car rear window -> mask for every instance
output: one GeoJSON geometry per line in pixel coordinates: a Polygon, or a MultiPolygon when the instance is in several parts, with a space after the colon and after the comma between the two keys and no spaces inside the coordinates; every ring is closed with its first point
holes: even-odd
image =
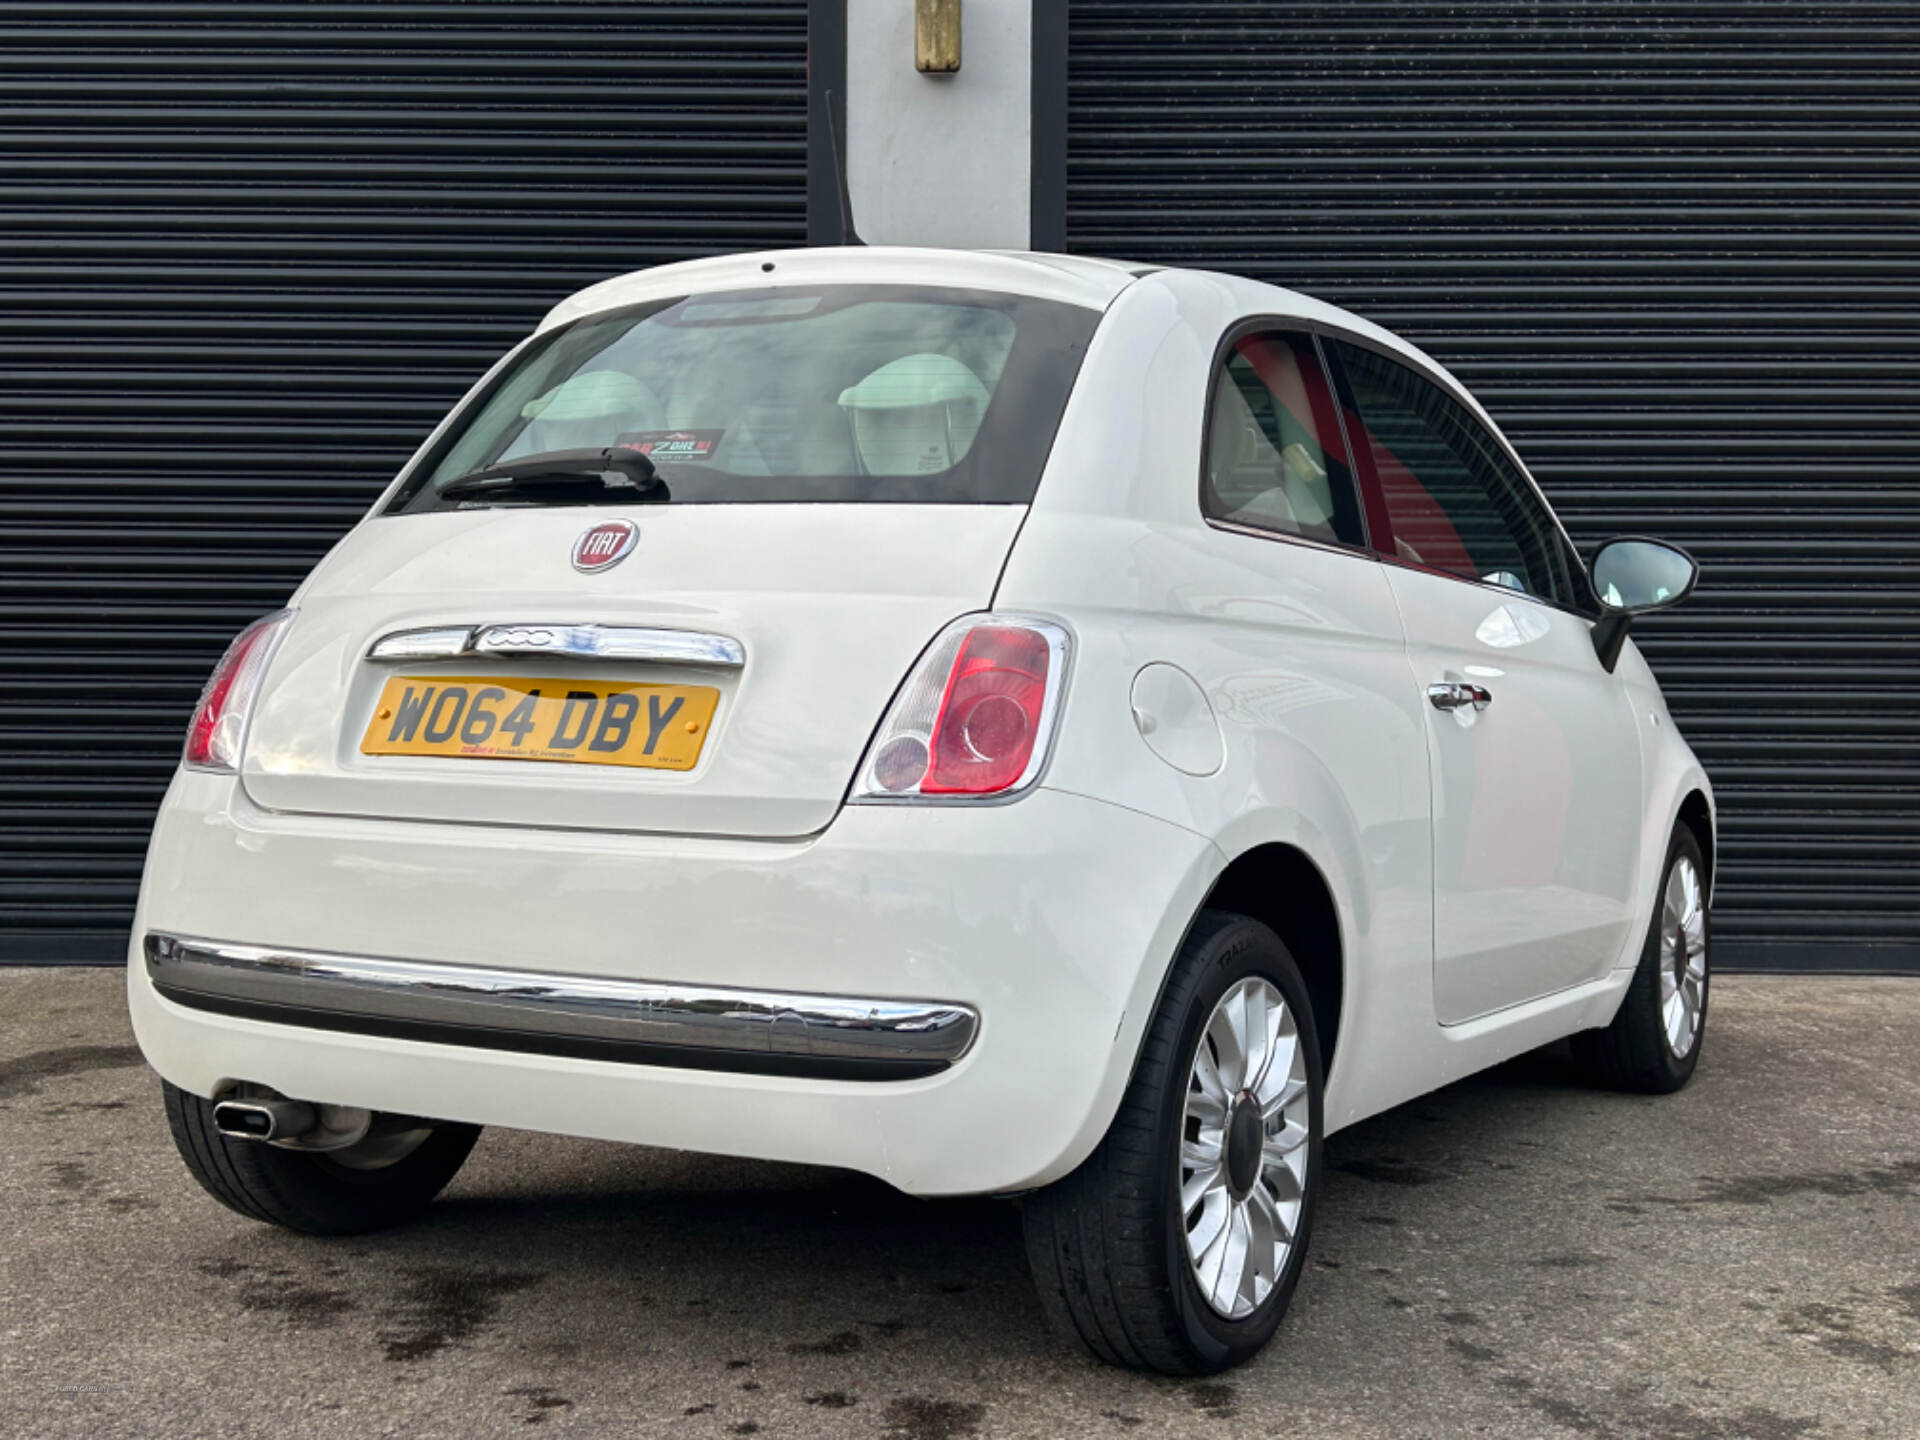
{"type": "Polygon", "coordinates": [[[472,402],[409,475],[387,513],[487,505],[632,502],[633,492],[515,486],[482,496],[438,494],[447,482],[527,457],[612,446],[643,448],[662,482],[641,499],[676,503],[817,502],[1016,503],[1030,501],[1099,313],[1079,306],[1007,294],[943,288],[851,285],[691,295],[586,317],[537,338],[472,402]]]}

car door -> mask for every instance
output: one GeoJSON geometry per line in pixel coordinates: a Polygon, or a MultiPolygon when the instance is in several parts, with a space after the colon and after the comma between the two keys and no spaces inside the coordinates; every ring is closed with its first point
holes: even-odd
{"type": "Polygon", "coordinates": [[[1415,686],[1426,697],[1433,829],[1434,1006],[1442,1024],[1462,1022],[1596,978],[1617,962],[1632,929],[1641,819],[1640,749],[1629,698],[1597,658],[1581,607],[1591,603],[1583,569],[1541,498],[1499,438],[1443,386],[1380,348],[1330,337],[1351,442],[1369,492],[1373,538],[1401,613],[1415,686]]]}

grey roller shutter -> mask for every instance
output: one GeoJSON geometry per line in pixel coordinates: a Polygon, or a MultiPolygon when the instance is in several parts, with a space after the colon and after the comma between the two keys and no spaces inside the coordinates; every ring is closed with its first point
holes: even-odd
{"type": "Polygon", "coordinates": [[[695,254],[805,243],[805,3],[250,3],[0,4],[0,624],[0,960],[108,959],[122,954],[148,828],[200,683],[227,639],[249,618],[276,607],[472,379],[558,297],[605,275],[695,254]]]}
{"type": "Polygon", "coordinates": [[[1461,375],[1502,422],[1583,546],[1616,532],[1657,533],[1693,549],[1707,577],[1691,605],[1635,631],[1717,787],[1722,809],[1722,871],[1715,915],[1723,962],[1833,968],[1920,968],[1920,228],[1920,14],[1913,6],[1863,3],[1475,3],[1279,4],[1070,0],[1067,231],[1072,250],[1242,272],[1345,304],[1415,339],[1461,375]]]}

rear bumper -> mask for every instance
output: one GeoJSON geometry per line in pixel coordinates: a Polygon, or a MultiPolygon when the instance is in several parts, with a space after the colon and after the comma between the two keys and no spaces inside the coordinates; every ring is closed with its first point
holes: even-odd
{"type": "Polygon", "coordinates": [[[1064,1175],[1094,1147],[1115,1110],[1167,962],[1217,869],[1218,852],[1201,836],[1115,806],[1043,789],[1000,808],[851,807],[808,842],[758,842],[297,817],[259,812],[229,778],[183,772],[164,803],[150,851],[127,983],[136,1034],[151,1064],[170,1081],[203,1096],[247,1080],[302,1099],[631,1142],[860,1169],[918,1194],[1019,1190],[1064,1175]],[[146,935],[212,938],[178,957],[149,973],[146,935]],[[873,1047],[912,1034],[931,1047],[902,1066],[873,1047]],[[937,1028],[882,1039],[881,1013],[937,1028]]]}
{"type": "Polygon", "coordinates": [[[613,979],[319,953],[151,934],[144,941],[146,975],[162,997],[186,1008],[305,1027],[503,1050],[716,1070],[864,1081],[896,1080],[935,1074],[965,1053],[979,1025],[972,1007],[613,979]]]}

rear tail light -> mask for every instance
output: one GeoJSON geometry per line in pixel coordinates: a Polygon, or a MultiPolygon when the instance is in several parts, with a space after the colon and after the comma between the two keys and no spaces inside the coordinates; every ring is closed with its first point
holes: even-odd
{"type": "Polygon", "coordinates": [[[247,720],[272,644],[294,612],[282,611],[253,622],[235,638],[213,670],[203,690],[189,727],[183,762],[190,767],[231,772],[237,768],[247,720]]]}
{"type": "Polygon", "coordinates": [[[886,714],[849,796],[852,801],[957,801],[1014,795],[1032,785],[1044,767],[1057,718],[1069,655],[1069,634],[1054,622],[1017,616],[975,615],[956,622],[940,634],[917,663],[886,714]]]}

